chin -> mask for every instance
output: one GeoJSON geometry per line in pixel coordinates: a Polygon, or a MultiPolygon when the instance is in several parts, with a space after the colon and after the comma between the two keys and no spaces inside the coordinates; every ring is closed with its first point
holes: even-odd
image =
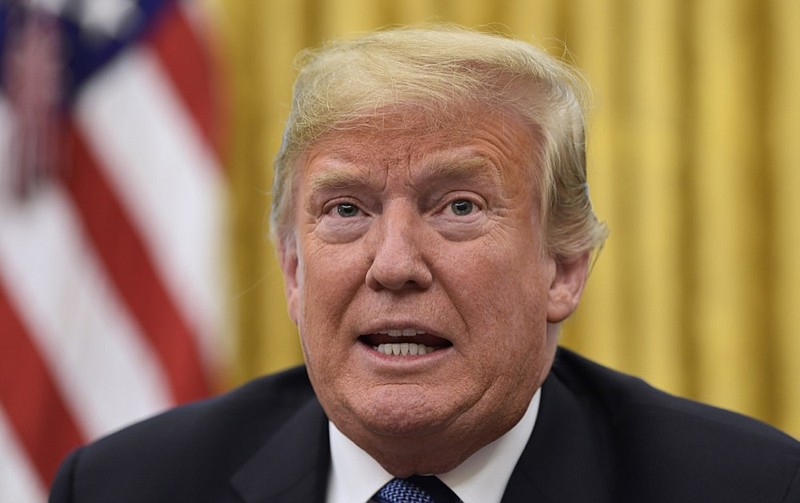
{"type": "Polygon", "coordinates": [[[419,438],[442,433],[460,413],[455,404],[445,403],[433,396],[422,394],[419,386],[402,385],[400,386],[386,386],[374,391],[352,406],[352,411],[364,429],[375,435],[392,438],[419,438]]]}

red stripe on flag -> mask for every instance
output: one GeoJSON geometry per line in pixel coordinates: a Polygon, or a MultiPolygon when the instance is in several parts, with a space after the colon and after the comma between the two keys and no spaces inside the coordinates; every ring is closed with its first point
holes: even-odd
{"type": "Polygon", "coordinates": [[[177,402],[184,402],[207,396],[209,392],[208,380],[202,368],[196,341],[158,275],[140,236],[99,168],[96,160],[73,122],[65,128],[72,158],[65,182],[80,214],[83,224],[110,278],[138,324],[143,335],[155,351],[168,378],[173,399],[177,402]]]}
{"type": "Polygon", "coordinates": [[[0,399],[18,439],[37,471],[43,484],[47,487],[51,484],[60,462],[67,453],[82,443],[84,438],[67,409],[47,366],[29,336],[0,282],[0,399]]]}
{"type": "Polygon", "coordinates": [[[205,141],[217,158],[221,158],[219,104],[216,99],[220,94],[215,92],[209,51],[202,45],[178,6],[178,2],[169,2],[164,8],[145,42],[149,43],[155,51],[161,64],[162,70],[166,73],[205,141]]]}

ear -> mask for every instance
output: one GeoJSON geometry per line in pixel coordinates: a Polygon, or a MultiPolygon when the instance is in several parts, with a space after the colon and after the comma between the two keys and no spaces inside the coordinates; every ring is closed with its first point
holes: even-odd
{"type": "Polygon", "coordinates": [[[299,265],[297,245],[295,237],[287,237],[280,240],[278,247],[278,255],[284,281],[285,294],[287,302],[287,306],[290,318],[297,324],[299,317],[299,306],[300,302],[299,297],[299,265]]]}
{"type": "Polygon", "coordinates": [[[590,253],[586,252],[578,257],[567,259],[555,259],[555,274],[550,286],[546,320],[550,323],[559,323],[568,317],[576,309],[586,282],[590,253]]]}

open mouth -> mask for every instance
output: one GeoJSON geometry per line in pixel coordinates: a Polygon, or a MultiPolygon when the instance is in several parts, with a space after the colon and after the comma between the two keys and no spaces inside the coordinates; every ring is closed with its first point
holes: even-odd
{"type": "Polygon", "coordinates": [[[395,329],[380,330],[375,333],[359,336],[359,341],[380,353],[390,356],[412,356],[425,355],[452,346],[451,341],[432,335],[420,330],[411,328],[395,329]]]}

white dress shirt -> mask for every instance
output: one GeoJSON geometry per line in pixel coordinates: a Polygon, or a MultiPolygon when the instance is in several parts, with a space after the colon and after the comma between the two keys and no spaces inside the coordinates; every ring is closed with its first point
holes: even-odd
{"type": "MultiPolygon", "coordinates": [[[[541,396],[541,389],[535,393],[523,418],[510,430],[498,439],[482,448],[453,470],[437,476],[465,503],[499,503],[514,469],[533,431],[538,413],[541,396]]],[[[329,435],[332,460],[326,499],[327,503],[342,503],[367,502],[381,487],[394,478],[364,451],[337,429],[333,423],[329,422],[329,435]]]]}

